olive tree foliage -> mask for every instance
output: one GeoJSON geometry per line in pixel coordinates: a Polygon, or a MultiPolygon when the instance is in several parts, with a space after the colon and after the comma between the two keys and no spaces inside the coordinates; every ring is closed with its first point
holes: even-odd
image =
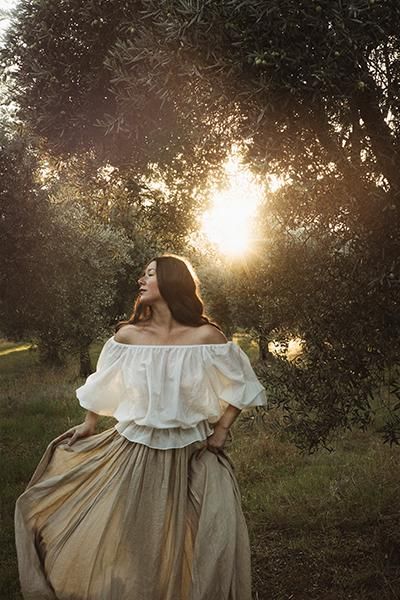
{"type": "Polygon", "coordinates": [[[15,340],[29,338],[38,341],[41,360],[57,365],[63,364],[68,353],[78,353],[80,361],[80,374],[86,377],[91,371],[88,349],[90,344],[108,333],[110,324],[114,319],[113,307],[119,277],[130,269],[134,252],[132,243],[124,233],[97,220],[81,205],[59,192],[56,202],[50,200],[48,192],[38,178],[38,158],[27,140],[19,137],[9,131],[2,131],[0,150],[1,188],[0,197],[0,232],[2,264],[0,272],[0,327],[3,335],[15,340]]]}
{"type": "Polygon", "coordinates": [[[46,195],[34,181],[34,172],[37,164],[36,157],[28,150],[26,141],[17,136],[13,136],[9,129],[2,125],[0,132],[0,253],[2,258],[0,273],[0,327],[2,334],[17,339],[23,336],[30,327],[31,317],[29,306],[32,298],[32,290],[36,288],[39,282],[38,272],[41,267],[39,248],[46,236],[49,218],[46,195]]]}
{"type": "MultiPolygon", "coordinates": [[[[137,246],[147,245],[149,255],[164,247],[184,248],[187,233],[192,227],[193,212],[187,211],[187,205],[179,188],[179,182],[175,183],[166,171],[161,172],[155,165],[149,165],[147,173],[140,176],[129,168],[116,167],[109,163],[102,163],[92,151],[64,160],[56,160],[48,154],[43,164],[45,174],[46,188],[52,200],[57,203],[66,198],[85,207],[89,214],[105,224],[123,231],[128,238],[137,246]]],[[[143,260],[142,251],[138,255],[138,260],[143,260]]]]}
{"type": "Polygon", "coordinates": [[[45,357],[54,362],[56,358],[62,363],[69,354],[79,353],[81,376],[88,376],[92,371],[88,350],[91,342],[109,336],[110,324],[115,319],[114,312],[118,283],[131,267],[135,250],[131,242],[121,231],[96,221],[80,204],[66,203],[51,206],[52,227],[44,249],[45,272],[43,274],[45,303],[32,309],[37,328],[37,336],[45,351],[45,357]]]}
{"type": "Polygon", "coordinates": [[[120,272],[117,279],[117,290],[112,311],[114,322],[131,314],[138,289],[137,280],[144,267],[151,258],[165,252],[185,253],[188,232],[193,228],[193,220],[194,210],[188,212],[186,203],[179,192],[180,182],[169,181],[165,169],[162,176],[154,164],[149,175],[143,176],[138,180],[136,175],[121,167],[115,167],[109,164],[103,165],[93,153],[87,153],[65,160],[58,160],[56,167],[52,158],[48,157],[45,167],[45,185],[51,202],[58,206],[67,203],[84,208],[86,213],[96,222],[123,233],[130,250],[129,268],[120,272]]]}
{"type": "MultiPolygon", "coordinates": [[[[10,99],[18,105],[17,117],[45,141],[46,148],[55,156],[66,159],[92,152],[100,164],[109,164],[120,170],[118,176],[126,178],[127,184],[134,187],[137,197],[149,196],[148,187],[143,184],[143,177],[148,180],[155,176],[164,182],[165,191],[152,192],[153,201],[147,212],[152,221],[160,216],[162,229],[174,227],[184,231],[195,222],[200,203],[204,200],[204,184],[209,173],[218,171],[223,160],[230,151],[226,143],[227,120],[222,127],[218,110],[209,111],[203,102],[186,115],[177,103],[158,93],[156,80],[145,61],[136,62],[134,44],[138,44],[138,52],[148,57],[153,54],[161,76],[162,47],[155,49],[155,37],[142,23],[145,18],[146,2],[107,1],[85,2],[78,0],[45,1],[23,0],[18,3],[1,57],[3,76],[7,83],[10,99]]],[[[197,93],[187,78],[174,84],[180,86],[180,98],[195,97],[197,93]]],[[[229,116],[229,130],[235,129],[235,114],[229,116]]],[[[174,74],[164,71],[165,82],[174,74]]]]}
{"type": "MultiPolygon", "coordinates": [[[[75,0],[57,2],[21,0],[3,57],[11,95],[20,105],[20,118],[41,135],[55,152],[69,154],[90,150],[118,167],[145,170],[150,163],[167,171],[172,181],[180,179],[187,198],[213,170],[216,174],[233,141],[246,144],[248,164],[262,175],[274,173],[285,179],[279,191],[268,193],[260,212],[255,252],[233,269],[231,279],[222,283],[230,303],[229,318],[253,331],[260,341],[297,335],[304,340],[304,356],[294,364],[280,359],[264,373],[271,400],[285,410],[285,425],[299,444],[312,449],[325,442],[336,428],[367,424],[376,408],[374,393],[385,373],[395,401],[385,404],[384,439],[396,442],[400,433],[399,390],[392,378],[399,357],[399,187],[399,44],[400,8],[395,0],[224,0],[154,0],[89,3],[75,0]]],[[[226,299],[214,300],[221,307],[226,299]]]]}

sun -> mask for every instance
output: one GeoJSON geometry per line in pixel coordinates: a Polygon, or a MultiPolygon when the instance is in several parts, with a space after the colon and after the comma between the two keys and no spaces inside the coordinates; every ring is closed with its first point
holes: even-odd
{"type": "Polygon", "coordinates": [[[201,218],[201,231],[219,250],[223,254],[233,257],[241,256],[250,250],[253,242],[253,221],[264,194],[264,187],[258,182],[256,178],[242,163],[238,152],[233,152],[224,167],[226,173],[228,177],[228,185],[225,189],[213,190],[211,197],[212,201],[211,208],[204,213],[201,218]]]}
{"type": "Polygon", "coordinates": [[[228,189],[229,190],[213,193],[213,207],[203,215],[202,222],[202,232],[207,236],[208,240],[217,246],[221,253],[233,256],[240,255],[247,251],[251,243],[251,221],[254,211],[247,203],[246,196],[241,194],[240,190],[228,189]]]}

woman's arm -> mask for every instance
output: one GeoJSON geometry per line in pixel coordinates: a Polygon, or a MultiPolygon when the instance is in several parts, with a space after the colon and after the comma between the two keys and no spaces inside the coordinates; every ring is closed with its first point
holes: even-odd
{"type": "Polygon", "coordinates": [[[91,411],[87,411],[84,422],[72,428],[63,434],[58,438],[58,443],[68,438],[69,438],[68,445],[72,445],[77,440],[81,438],[88,437],[94,434],[95,432],[96,425],[99,415],[91,411]]]}
{"type": "Polygon", "coordinates": [[[207,438],[207,446],[209,450],[215,453],[222,450],[229,432],[230,427],[238,416],[240,414],[241,410],[230,404],[226,409],[224,413],[216,424],[215,423],[213,434],[207,438]]]}
{"type": "Polygon", "coordinates": [[[99,415],[93,412],[88,410],[85,417],[85,421],[83,421],[94,428],[92,429],[95,429],[99,416],[99,415]]]}
{"type": "Polygon", "coordinates": [[[230,404],[226,409],[224,413],[215,425],[223,429],[229,430],[229,429],[236,419],[241,412],[241,410],[230,404]]]}

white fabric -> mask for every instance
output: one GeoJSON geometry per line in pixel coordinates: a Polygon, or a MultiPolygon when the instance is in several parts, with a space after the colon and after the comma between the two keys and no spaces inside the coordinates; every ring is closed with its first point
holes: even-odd
{"type": "Polygon", "coordinates": [[[229,404],[242,410],[247,408],[267,405],[265,390],[257,378],[246,354],[235,343],[188,345],[134,345],[117,342],[112,335],[105,343],[99,356],[96,370],[75,393],[82,407],[98,414],[115,417],[118,422],[116,429],[128,439],[151,447],[164,449],[182,447],[199,440],[204,440],[214,431],[209,425],[217,422],[229,404]]]}

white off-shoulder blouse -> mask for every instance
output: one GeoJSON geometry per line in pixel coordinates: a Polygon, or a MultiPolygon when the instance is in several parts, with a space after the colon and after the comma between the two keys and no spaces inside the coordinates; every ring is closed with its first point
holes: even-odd
{"type": "Polygon", "coordinates": [[[131,441],[160,449],[179,448],[205,439],[213,433],[212,424],[217,422],[229,404],[241,409],[267,405],[266,391],[257,378],[247,356],[239,346],[234,343],[187,345],[134,345],[117,342],[113,336],[105,342],[98,359],[96,371],[89,376],[84,384],[75,391],[81,407],[100,415],[113,416],[118,422],[115,427],[117,431],[131,441]]]}

